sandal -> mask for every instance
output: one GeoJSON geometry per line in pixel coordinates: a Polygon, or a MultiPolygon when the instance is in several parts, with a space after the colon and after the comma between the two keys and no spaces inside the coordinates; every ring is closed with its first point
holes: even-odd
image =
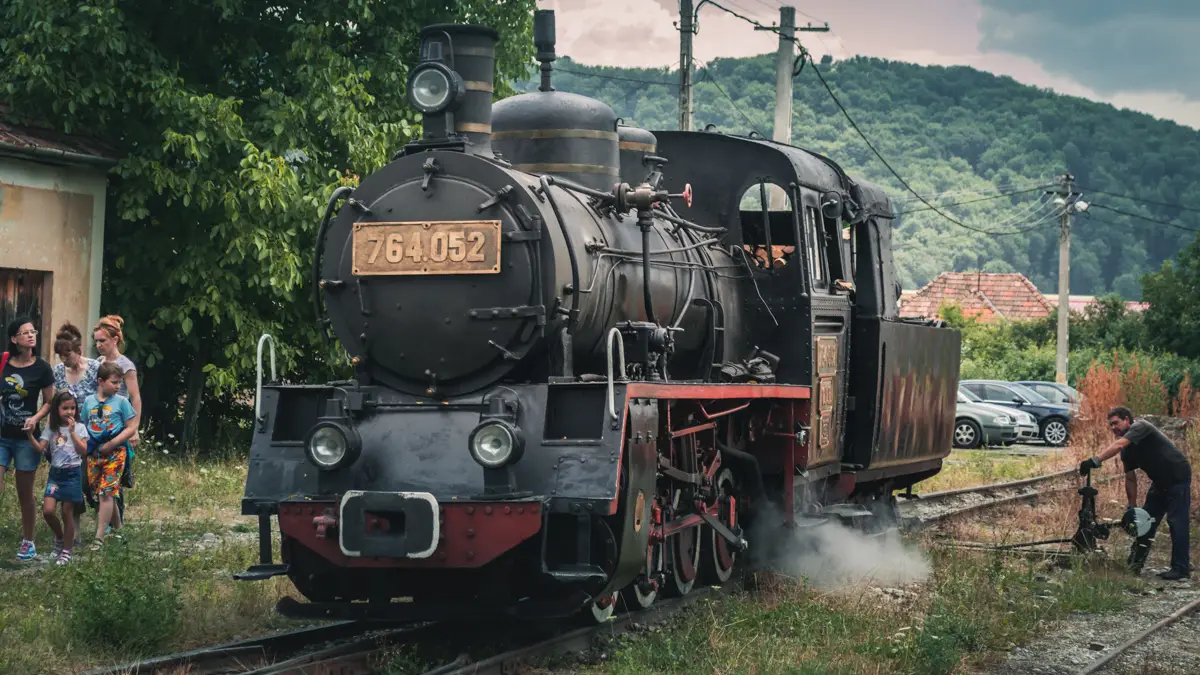
{"type": "Polygon", "coordinates": [[[102,548],[103,540],[97,540],[88,548],[92,552],[99,552],[102,548]]]}

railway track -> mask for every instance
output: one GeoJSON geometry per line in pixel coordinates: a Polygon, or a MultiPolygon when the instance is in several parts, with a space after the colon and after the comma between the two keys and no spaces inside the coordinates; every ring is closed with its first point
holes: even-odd
{"type": "Polygon", "coordinates": [[[88,671],[84,675],[223,675],[232,673],[264,675],[277,675],[319,672],[312,667],[338,657],[345,657],[347,669],[318,671],[324,673],[345,675],[370,672],[365,660],[361,669],[355,669],[355,654],[380,650],[391,644],[411,642],[421,639],[431,631],[433,624],[421,624],[392,627],[353,621],[342,621],[321,626],[302,629],[234,642],[88,671]]]}
{"type": "Polygon", "coordinates": [[[646,610],[624,613],[603,624],[564,632],[475,662],[469,662],[463,657],[425,672],[421,675],[510,675],[519,671],[520,667],[536,659],[558,654],[586,651],[593,648],[599,638],[616,636],[629,631],[633,626],[644,623],[660,621],[679,612],[699,600],[721,593],[721,588],[705,587],[696,590],[684,597],[659,601],[646,610]]]}
{"type": "Polygon", "coordinates": [[[920,495],[901,504],[901,516],[906,529],[919,531],[932,524],[956,516],[971,512],[1034,499],[1045,494],[1078,487],[1077,482],[1069,479],[1078,475],[1074,468],[1026,479],[996,484],[950,490],[920,495]]]}
{"type": "Polygon", "coordinates": [[[1168,616],[1136,634],[1125,642],[1108,651],[1099,659],[1078,670],[1075,675],[1090,675],[1101,671],[1115,659],[1128,650],[1145,640],[1156,632],[1169,626],[1192,613],[1200,609],[1200,597],[1184,605],[1168,616]]]}
{"type": "MultiPolygon", "coordinates": [[[[394,626],[351,621],[345,621],[219,645],[91,671],[84,675],[223,675],[233,673],[260,675],[366,675],[394,646],[417,643],[431,636],[440,627],[431,623],[394,626]]],[[[430,670],[423,675],[509,675],[530,659],[592,648],[599,637],[619,635],[639,623],[660,621],[714,592],[706,587],[681,598],[660,601],[647,610],[621,614],[603,625],[564,631],[476,662],[464,655],[430,670]]],[[[1077,487],[1073,468],[1049,474],[1010,482],[930,493],[908,500],[900,505],[904,528],[917,531],[953,516],[1033,499],[1041,495],[1077,487]]]]}
{"type": "MultiPolygon", "coordinates": [[[[447,633],[456,633],[444,625],[431,623],[391,627],[363,622],[346,621],[327,625],[223,644],[90,671],[83,675],[339,675],[370,675],[395,647],[419,643],[430,639],[446,642],[447,633]]],[[[636,624],[659,621],[714,593],[714,589],[706,586],[684,597],[660,601],[647,610],[624,613],[601,625],[562,631],[530,641],[519,647],[475,661],[464,654],[429,671],[423,675],[507,674],[515,672],[520,665],[538,657],[591,649],[598,638],[622,634],[636,624]]]]}

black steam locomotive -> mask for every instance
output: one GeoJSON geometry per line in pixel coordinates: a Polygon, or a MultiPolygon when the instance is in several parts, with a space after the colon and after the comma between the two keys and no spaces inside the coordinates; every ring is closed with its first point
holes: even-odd
{"type": "Polygon", "coordinates": [[[894,512],[894,493],[940,471],[953,421],[959,358],[958,332],[898,318],[890,245],[891,203],[880,188],[849,176],[831,159],[788,145],[712,132],[650,132],[621,124],[607,104],[552,88],[553,13],[534,16],[541,90],[492,103],[496,31],[477,25],[434,25],[421,31],[420,61],[409,75],[409,100],[424,116],[424,134],[356,188],[336,192],[321,223],[313,272],[316,311],[350,355],[355,379],[316,386],[267,384],[260,394],[242,513],[259,516],[261,563],[238,576],[247,580],[286,574],[309,602],[284,601],[279,611],[301,617],[432,619],[493,612],[521,616],[609,615],[620,597],[632,608],[728,578],[748,545],[745,521],[767,504],[793,529],[832,519],[871,522],[894,512]],[[271,517],[278,518],[282,563],[273,563],[271,517]]]}

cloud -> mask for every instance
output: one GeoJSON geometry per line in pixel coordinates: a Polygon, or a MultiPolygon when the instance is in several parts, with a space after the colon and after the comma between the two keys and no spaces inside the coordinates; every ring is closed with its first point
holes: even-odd
{"type": "Polygon", "coordinates": [[[979,0],[982,10],[978,24],[981,51],[1006,53],[1029,58],[1050,74],[1068,77],[1104,96],[1134,92],[1176,92],[1188,99],[1200,99],[1200,78],[1195,77],[1192,68],[1200,59],[1200,3],[1193,0],[1165,0],[1137,3],[1120,0],[1059,0],[1053,3],[1037,0],[979,0]]]}

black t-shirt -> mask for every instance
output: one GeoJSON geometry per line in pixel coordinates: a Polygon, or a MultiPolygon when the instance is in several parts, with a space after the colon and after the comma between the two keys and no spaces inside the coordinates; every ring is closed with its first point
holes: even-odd
{"type": "Polygon", "coordinates": [[[1191,468],[1187,459],[1162,432],[1145,420],[1136,419],[1123,437],[1131,443],[1121,451],[1121,460],[1127,472],[1141,468],[1155,485],[1169,486],[1188,481],[1191,477],[1191,468]]]}
{"type": "Polygon", "coordinates": [[[0,437],[11,439],[26,439],[26,434],[22,429],[25,420],[37,413],[39,406],[39,395],[44,387],[53,385],[54,381],[52,368],[44,359],[36,358],[33,364],[25,367],[15,367],[11,360],[5,366],[0,378],[0,437]]]}

